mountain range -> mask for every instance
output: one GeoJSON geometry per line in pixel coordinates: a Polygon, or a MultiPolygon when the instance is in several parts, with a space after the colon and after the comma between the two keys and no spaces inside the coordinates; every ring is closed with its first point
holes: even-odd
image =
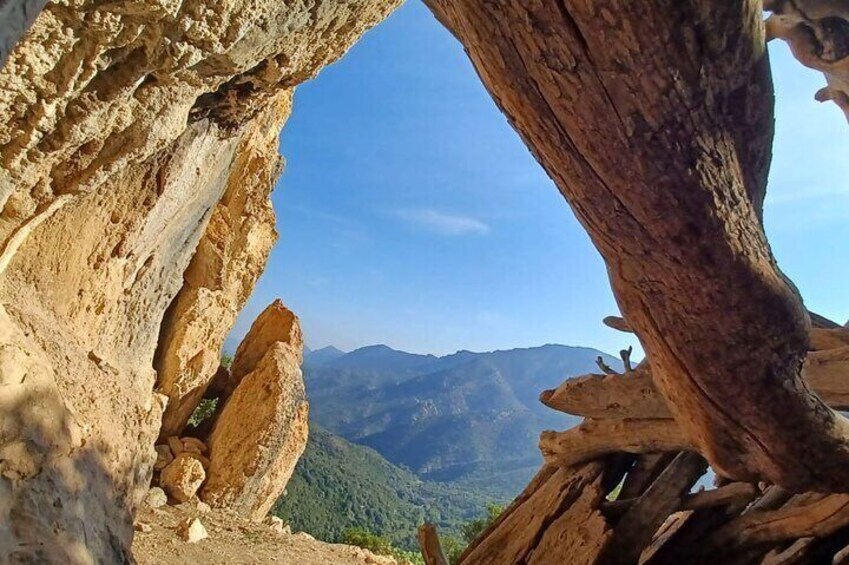
{"type": "Polygon", "coordinates": [[[532,476],[542,461],[537,445],[539,434],[543,429],[565,429],[576,423],[576,419],[543,406],[537,399],[541,391],[556,386],[569,377],[597,371],[596,358],[600,356],[613,368],[621,367],[621,361],[592,348],[557,345],[483,353],[464,351],[441,357],[403,352],[383,345],[374,345],[346,353],[332,347],[309,352],[305,357],[304,372],[313,422],[351,442],[370,447],[394,464],[410,470],[422,479],[475,485],[487,489],[493,498],[513,498],[532,476]]]}

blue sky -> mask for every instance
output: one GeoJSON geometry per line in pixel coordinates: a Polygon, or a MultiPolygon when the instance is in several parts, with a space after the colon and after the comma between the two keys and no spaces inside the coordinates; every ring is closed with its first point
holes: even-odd
{"type": "MultiPolygon", "coordinates": [[[[296,91],[294,112],[280,139],[287,165],[273,196],[281,238],[228,344],[230,348],[264,306],[278,296],[300,316],[309,347],[316,348],[332,344],[347,350],[379,342],[408,351],[442,354],[464,349],[480,351],[556,343],[590,346],[613,352],[634,342],[628,336],[603,327],[601,318],[617,312],[601,259],[562,198],[491,101],[459,46],[419,2],[410,1],[368,34],[342,60],[296,91]]],[[[837,107],[814,102],[813,93],[825,83],[822,76],[793,62],[783,44],[771,45],[777,92],[777,134],[765,215],[766,228],[781,266],[799,286],[810,308],[844,323],[849,316],[848,267],[842,252],[849,237],[849,127],[837,107]]]]}

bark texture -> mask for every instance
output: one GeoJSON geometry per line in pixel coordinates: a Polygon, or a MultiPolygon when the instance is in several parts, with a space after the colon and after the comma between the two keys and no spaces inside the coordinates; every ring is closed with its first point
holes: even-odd
{"type": "Polygon", "coordinates": [[[458,0],[425,0],[439,19],[460,39],[490,93],[569,202],[606,262],[612,286],[625,319],[638,335],[650,360],[657,384],[679,424],[716,469],[733,478],[762,477],[795,490],[810,488],[847,490],[849,483],[849,448],[846,421],[813,395],[799,373],[808,345],[809,318],[793,285],[779,272],[760,223],[772,138],[772,93],[760,1],[655,0],[648,2],[566,0],[562,2],[458,0]]]}

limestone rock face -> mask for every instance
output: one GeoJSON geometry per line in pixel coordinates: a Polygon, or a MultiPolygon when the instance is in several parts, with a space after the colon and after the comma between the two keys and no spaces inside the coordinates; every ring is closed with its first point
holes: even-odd
{"type": "Polygon", "coordinates": [[[302,358],[302,342],[297,318],[276,301],[261,314],[238,349],[242,356],[242,366],[248,371],[234,389],[216,420],[208,442],[210,447],[208,477],[201,491],[201,498],[214,507],[228,507],[255,521],[261,521],[284,489],[306,445],[308,433],[308,408],[300,365],[302,358]],[[264,347],[265,351],[255,364],[247,362],[264,347]],[[286,338],[272,341],[273,337],[286,338]]]}
{"type": "Polygon", "coordinates": [[[157,454],[154,448],[164,407],[170,435],[175,434],[217,366],[221,341],[262,269],[275,236],[268,195],[280,167],[276,137],[289,112],[292,89],[341,55],[364,31],[387,15],[399,0],[306,1],[232,0],[99,2],[60,0],[47,4],[3,64],[6,48],[17,40],[43,1],[9,0],[0,6],[0,241],[0,560],[76,563],[129,561],[133,510],[147,490],[157,454]],[[153,384],[170,399],[165,408],[153,384]]]}
{"type": "MultiPolygon", "coordinates": [[[[214,208],[208,226],[184,275],[184,284],[165,316],[160,344],[155,364],[158,374],[157,389],[170,398],[163,416],[161,436],[180,434],[219,367],[222,346],[227,335],[263,268],[277,236],[274,216],[269,196],[281,164],[279,159],[268,159],[266,147],[276,146],[277,128],[271,127],[256,131],[250,150],[240,152],[240,156],[233,164],[227,187],[221,200],[214,208]]],[[[279,120],[285,120],[291,110],[291,97],[288,91],[281,96],[279,120]]]]}

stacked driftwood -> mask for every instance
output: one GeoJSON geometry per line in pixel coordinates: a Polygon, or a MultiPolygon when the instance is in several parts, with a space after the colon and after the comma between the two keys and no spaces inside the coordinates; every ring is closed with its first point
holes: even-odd
{"type": "MultiPolygon", "coordinates": [[[[541,401],[553,409],[585,418],[581,424],[564,432],[544,432],[539,443],[546,462],[532,482],[492,526],[464,552],[462,564],[556,563],[561,564],[603,563],[628,564],[732,563],[736,564],[849,563],[849,494],[794,493],[759,481],[733,481],[710,469],[675,423],[663,398],[654,387],[649,363],[644,362],[632,369],[626,358],[626,373],[619,374],[600,364],[604,373],[571,379],[541,395],[541,401]]],[[[812,347],[803,369],[807,384],[835,409],[849,409],[849,330],[813,314],[812,347]]],[[[628,332],[627,324],[620,317],[604,320],[610,326],[628,332]]]]}

